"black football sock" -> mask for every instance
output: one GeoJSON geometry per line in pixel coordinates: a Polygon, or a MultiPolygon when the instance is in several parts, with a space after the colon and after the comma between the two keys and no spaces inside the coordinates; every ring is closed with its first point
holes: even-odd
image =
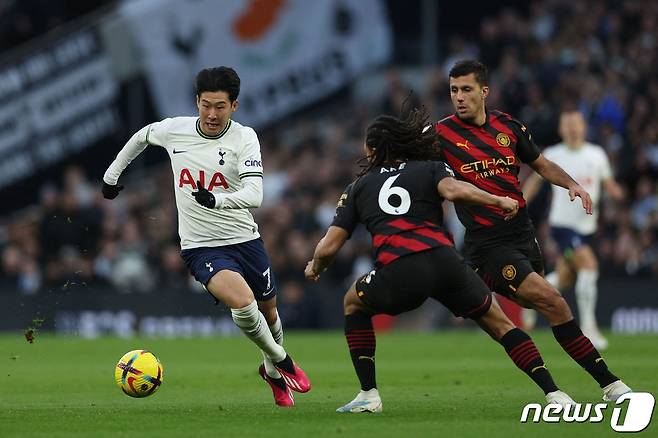
{"type": "Polygon", "coordinates": [[[571,321],[552,327],[553,333],[555,338],[566,352],[594,378],[602,388],[619,379],[613,374],[609,370],[606,363],[592,344],[589,338],[584,335],[574,319],[571,321]]]}
{"type": "Polygon", "coordinates": [[[523,371],[543,390],[545,394],[558,390],[558,389],[539,352],[531,338],[524,332],[518,328],[514,328],[505,334],[500,341],[506,351],[517,367],[523,371]]]}
{"type": "Polygon", "coordinates": [[[295,371],[293,362],[290,356],[286,354],[286,357],[282,361],[275,363],[276,367],[281,369],[291,374],[295,374],[295,371]]]}
{"type": "Polygon", "coordinates": [[[355,313],[345,316],[345,335],[354,367],[363,391],[367,391],[376,387],[375,368],[375,359],[376,339],[370,315],[358,311],[355,313]]]}

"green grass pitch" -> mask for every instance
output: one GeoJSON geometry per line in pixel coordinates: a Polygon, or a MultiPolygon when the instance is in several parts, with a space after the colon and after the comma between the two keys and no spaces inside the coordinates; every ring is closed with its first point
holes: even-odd
{"type": "MultiPolygon", "coordinates": [[[[34,344],[28,344],[19,332],[0,335],[0,437],[314,437],[515,437],[598,437],[619,435],[610,428],[612,406],[606,410],[604,422],[596,424],[520,424],[519,419],[524,404],[543,401],[543,394],[509,359],[502,348],[480,332],[466,330],[429,333],[394,333],[377,335],[378,383],[384,406],[383,414],[336,414],[335,409],[353,398],[358,388],[343,336],[337,332],[287,332],[285,339],[286,348],[307,372],[314,385],[310,393],[296,395],[296,407],[285,409],[274,407],[269,387],[256,375],[260,354],[245,337],[188,339],[115,339],[84,340],[40,334],[34,344]],[[164,365],[164,384],[154,396],[143,399],[128,398],[113,382],[114,365],[124,352],[140,348],[152,350],[164,365]]],[[[635,389],[658,395],[658,336],[610,336],[611,346],[604,356],[613,370],[635,389]]],[[[559,386],[580,403],[600,401],[601,390],[554,342],[549,331],[538,331],[532,334],[559,386]]],[[[658,436],[657,418],[638,436],[658,436]]]]}

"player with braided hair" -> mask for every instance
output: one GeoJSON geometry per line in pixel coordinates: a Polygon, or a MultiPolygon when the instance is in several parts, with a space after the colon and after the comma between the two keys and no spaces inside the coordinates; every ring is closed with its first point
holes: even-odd
{"type": "Polygon", "coordinates": [[[437,138],[434,130],[428,127],[428,116],[425,109],[411,111],[404,119],[381,115],[367,128],[365,146],[366,162],[356,181],[350,184],[340,198],[333,222],[317,246],[312,260],[308,262],[305,272],[306,279],[317,281],[360,221],[372,235],[372,244],[376,261],[375,268],[352,284],[344,298],[345,334],[352,361],[362,389],[353,401],[339,408],[337,412],[381,412],[382,405],[375,378],[375,352],[376,342],[371,317],[380,313],[395,315],[415,309],[430,297],[441,302],[456,315],[473,319],[493,338],[501,343],[517,366],[528,374],[544,392],[549,403],[573,404],[570,397],[557,388],[533,341],[507,318],[482,280],[466,264],[454,248],[451,235],[444,229],[441,204],[443,199],[494,206],[505,212],[506,217],[511,218],[518,212],[518,202],[509,198],[490,194],[468,183],[455,180],[452,170],[444,163],[436,160],[437,138]]]}
{"type": "Polygon", "coordinates": [[[367,146],[371,153],[366,157],[367,162],[359,176],[363,176],[372,169],[395,161],[399,158],[408,161],[439,160],[439,155],[436,148],[436,135],[428,125],[429,118],[424,110],[414,110],[402,121],[392,116],[384,115],[378,116],[367,129],[366,136],[367,146]]]}

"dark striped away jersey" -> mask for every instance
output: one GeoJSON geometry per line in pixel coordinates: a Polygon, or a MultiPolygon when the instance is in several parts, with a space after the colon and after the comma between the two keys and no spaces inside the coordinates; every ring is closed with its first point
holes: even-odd
{"type": "Polygon", "coordinates": [[[349,185],[340,197],[332,225],[343,228],[351,234],[359,222],[363,223],[372,236],[372,244],[377,266],[385,265],[400,257],[440,246],[453,246],[452,238],[443,225],[442,199],[437,190],[437,184],[444,178],[453,176],[452,170],[444,163],[439,161],[411,161],[391,167],[383,167],[375,168],[349,185]]]}
{"type": "Polygon", "coordinates": [[[467,237],[475,237],[494,230],[498,234],[507,234],[519,231],[519,227],[528,228],[530,224],[525,207],[526,203],[521,192],[518,175],[521,163],[528,163],[537,159],[541,153],[524,125],[507,114],[496,110],[487,112],[486,122],[481,126],[476,126],[460,119],[456,115],[452,115],[436,123],[435,127],[439,138],[441,156],[456,174],[457,178],[471,183],[479,188],[495,195],[508,196],[518,201],[520,209],[518,215],[510,221],[505,221],[503,211],[497,207],[456,203],[455,207],[459,218],[467,230],[467,237]]]}

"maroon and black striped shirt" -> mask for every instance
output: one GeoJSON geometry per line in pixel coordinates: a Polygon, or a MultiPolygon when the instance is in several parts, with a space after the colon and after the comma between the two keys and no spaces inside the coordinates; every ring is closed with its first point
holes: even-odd
{"type": "Polygon", "coordinates": [[[452,236],[443,227],[442,199],[438,193],[437,185],[442,178],[453,177],[452,171],[441,161],[411,161],[392,167],[383,167],[375,168],[349,185],[340,198],[332,225],[343,228],[351,234],[359,223],[363,223],[372,236],[372,245],[377,266],[385,265],[403,256],[442,246],[453,246],[452,236]]]}
{"type": "Polygon", "coordinates": [[[531,229],[530,221],[525,207],[526,203],[521,192],[518,175],[521,163],[528,163],[538,159],[540,151],[524,125],[506,113],[495,111],[487,111],[485,123],[481,126],[476,126],[460,119],[454,114],[436,123],[435,127],[438,135],[442,158],[454,171],[457,178],[471,183],[481,189],[498,196],[508,196],[518,201],[520,208],[516,218],[505,222],[503,210],[493,206],[471,205],[460,203],[455,204],[458,217],[467,230],[467,240],[476,239],[493,231],[498,235],[512,234],[524,229],[531,229]]]}

